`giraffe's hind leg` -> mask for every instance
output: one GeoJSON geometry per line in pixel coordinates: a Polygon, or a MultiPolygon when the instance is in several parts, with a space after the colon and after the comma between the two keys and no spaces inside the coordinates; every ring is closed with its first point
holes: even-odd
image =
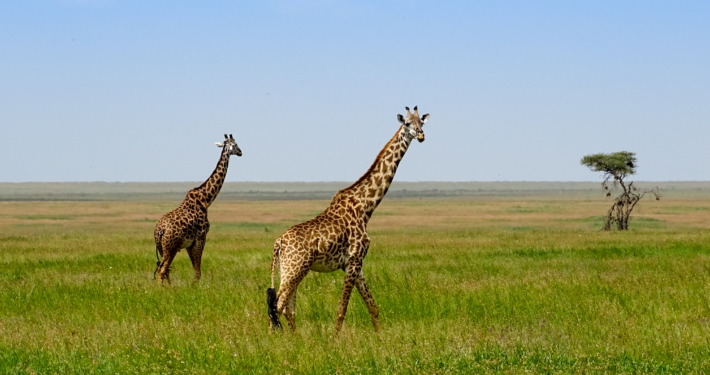
{"type": "Polygon", "coordinates": [[[278,316],[284,314],[292,331],[296,330],[295,319],[295,312],[296,292],[299,284],[307,274],[313,261],[312,258],[294,260],[288,259],[282,259],[281,272],[281,282],[277,297],[277,312],[278,316]]]}
{"type": "Polygon", "coordinates": [[[163,285],[165,280],[167,280],[167,283],[170,283],[169,274],[171,264],[175,256],[179,250],[179,245],[167,246],[167,243],[163,242],[162,260],[159,266],[158,273],[158,279],[161,285],[163,285]]]}
{"type": "Polygon", "coordinates": [[[159,269],[162,262],[162,255],[163,251],[161,242],[159,238],[156,238],[156,256],[157,260],[156,264],[156,268],[154,272],[154,281],[155,279],[159,269]]]}
{"type": "Polygon", "coordinates": [[[295,331],[296,323],[295,325],[296,305],[297,289],[294,289],[290,296],[286,302],[284,310],[284,315],[291,329],[295,331]]]}
{"type": "Polygon", "coordinates": [[[295,331],[296,327],[295,322],[295,297],[298,285],[305,275],[297,279],[293,278],[285,280],[280,287],[277,303],[277,316],[279,317],[284,314],[291,330],[295,331]]]}
{"type": "Polygon", "coordinates": [[[379,315],[378,308],[373,297],[368,288],[363,274],[360,270],[360,275],[355,281],[355,285],[357,289],[362,297],[368,309],[375,332],[379,332],[379,315]]]}
{"type": "Polygon", "coordinates": [[[162,243],[165,232],[164,226],[163,219],[161,219],[156,226],[154,233],[154,237],[156,248],[156,257],[157,261],[156,264],[156,268],[154,272],[154,280],[155,280],[159,269],[162,263],[163,247],[162,243]]]}

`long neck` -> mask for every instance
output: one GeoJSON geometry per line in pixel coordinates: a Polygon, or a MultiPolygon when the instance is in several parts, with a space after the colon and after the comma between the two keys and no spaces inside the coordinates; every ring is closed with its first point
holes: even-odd
{"type": "Polygon", "coordinates": [[[349,192],[359,199],[363,209],[366,221],[368,221],[372,214],[386,194],[390,186],[400,162],[404,156],[409,146],[412,139],[410,137],[406,137],[401,127],[380,152],[372,165],[366,173],[357,181],[349,187],[343,190],[343,192],[349,192]]]}
{"type": "Polygon", "coordinates": [[[204,203],[206,207],[209,207],[216,198],[220,191],[225,180],[229,163],[230,154],[224,148],[216,167],[208,179],[200,186],[194,189],[200,196],[200,200],[204,203]]]}

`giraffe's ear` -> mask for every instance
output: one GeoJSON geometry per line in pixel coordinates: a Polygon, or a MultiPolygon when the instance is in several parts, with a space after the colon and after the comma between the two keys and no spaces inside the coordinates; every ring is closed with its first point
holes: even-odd
{"type": "Polygon", "coordinates": [[[223,144],[218,142],[215,142],[215,145],[218,147],[222,148],[223,146],[223,144]]]}
{"type": "Polygon", "coordinates": [[[421,118],[421,122],[424,123],[429,119],[429,114],[427,113],[428,114],[424,114],[421,118]]]}
{"type": "Polygon", "coordinates": [[[397,116],[398,121],[403,124],[405,123],[405,117],[404,119],[403,115],[399,114],[397,116]]]}

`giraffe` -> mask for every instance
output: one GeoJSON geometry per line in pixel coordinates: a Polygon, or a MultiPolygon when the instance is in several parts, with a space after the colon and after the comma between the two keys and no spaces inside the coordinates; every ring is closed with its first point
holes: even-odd
{"type": "Polygon", "coordinates": [[[157,267],[153,275],[157,274],[161,285],[165,279],[170,283],[169,274],[170,266],[175,256],[182,248],[186,248],[195,272],[195,280],[199,281],[201,274],[201,259],[210,225],[207,216],[207,209],[216,198],[226,178],[230,155],[242,156],[242,152],[231,135],[225,134],[224,143],[214,143],[222,149],[218,164],[210,176],[202,185],[189,191],[181,204],[174,210],[164,215],[157,224],[154,233],[156,247],[157,267]]]}
{"type": "Polygon", "coordinates": [[[407,116],[396,115],[401,125],[395,134],[380,152],[369,170],[352,185],[336,193],[329,206],[325,211],[309,221],[293,226],[275,241],[271,266],[271,288],[267,289],[267,301],[271,330],[281,328],[280,315],[284,314],[292,332],[296,329],[295,320],[297,287],[310,270],[320,272],[346,271],[336,317],[335,334],[340,331],[347,309],[353,286],[357,288],[368,309],[375,332],[379,331],[378,308],[367,286],[362,269],[364,259],[369,249],[370,239],[367,233],[367,225],[374,211],[386,194],[399,164],[413,139],[424,142],[423,124],[428,120],[429,113],[420,117],[416,105],[413,114],[407,106],[407,116]],[[280,284],[278,294],[274,288],[274,271],[276,266],[280,272],[280,284]]]}

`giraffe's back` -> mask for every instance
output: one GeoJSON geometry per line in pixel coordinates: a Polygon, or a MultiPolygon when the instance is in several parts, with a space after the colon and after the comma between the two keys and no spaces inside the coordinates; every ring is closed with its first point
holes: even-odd
{"type": "Polygon", "coordinates": [[[188,209],[189,205],[183,204],[166,214],[157,222],[154,234],[156,242],[160,241],[164,247],[176,248],[178,249],[187,248],[192,245],[199,235],[200,230],[204,225],[206,219],[206,215],[199,211],[188,209]]]}
{"type": "Polygon", "coordinates": [[[311,270],[319,272],[331,272],[343,268],[348,259],[347,251],[348,247],[346,232],[344,226],[338,224],[339,220],[336,220],[325,212],[311,220],[294,226],[285,232],[277,241],[277,246],[280,246],[280,258],[283,266],[291,262],[300,263],[312,257],[311,270]]]}

